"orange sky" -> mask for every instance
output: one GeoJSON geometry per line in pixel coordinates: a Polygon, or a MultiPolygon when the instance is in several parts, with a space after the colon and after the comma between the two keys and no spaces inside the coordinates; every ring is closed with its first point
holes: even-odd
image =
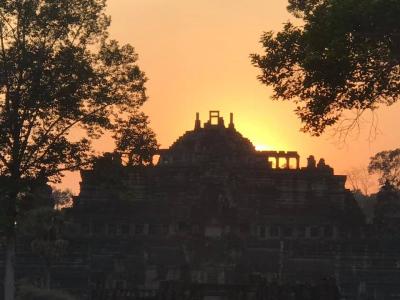
{"type": "MultiPolygon", "coordinates": [[[[152,127],[156,132],[163,148],[167,147],[187,130],[192,129],[196,112],[200,112],[202,122],[206,121],[209,110],[220,110],[227,120],[230,112],[234,112],[236,128],[256,145],[261,145],[272,150],[297,150],[302,157],[301,164],[305,164],[306,157],[312,153],[317,159],[324,157],[327,163],[334,167],[338,174],[355,167],[366,166],[370,157],[378,151],[396,148],[400,139],[400,132],[396,127],[400,109],[400,104],[377,111],[377,116],[380,133],[372,143],[368,141],[369,124],[365,122],[360,133],[350,137],[345,145],[340,144],[328,134],[318,138],[313,138],[299,131],[301,125],[293,111],[294,107],[291,103],[271,101],[271,90],[257,81],[258,70],[250,64],[249,53],[262,52],[258,42],[263,31],[279,30],[285,22],[292,17],[286,11],[287,0],[108,0],[108,13],[112,16],[111,37],[123,43],[131,43],[139,55],[139,65],[146,73],[149,79],[147,86],[149,99],[143,109],[150,117],[152,127]]],[[[72,188],[74,192],[78,192],[78,176],[67,175],[62,186],[72,188]]],[[[98,150],[112,150],[110,143],[97,142],[98,150]]]]}

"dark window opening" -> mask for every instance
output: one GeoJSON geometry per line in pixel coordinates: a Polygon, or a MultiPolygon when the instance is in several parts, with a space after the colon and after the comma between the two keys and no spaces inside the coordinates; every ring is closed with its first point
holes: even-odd
{"type": "Polygon", "coordinates": [[[116,228],[117,229],[115,224],[108,224],[108,234],[111,235],[116,235],[116,230],[117,232],[116,228]]]}
{"type": "Polygon", "coordinates": [[[270,229],[270,234],[272,237],[276,237],[279,236],[279,227],[277,226],[272,226],[270,229]]]}
{"type": "Polygon", "coordinates": [[[290,227],[284,227],[283,230],[283,236],[287,237],[291,237],[293,234],[293,229],[290,227]]]}
{"type": "Polygon", "coordinates": [[[260,237],[263,237],[263,239],[266,235],[266,230],[265,226],[260,226],[260,230],[259,233],[260,237]]]}
{"type": "Polygon", "coordinates": [[[90,228],[89,224],[85,223],[83,224],[81,224],[81,233],[84,234],[89,234],[90,232],[90,228]]]}
{"type": "Polygon", "coordinates": [[[332,226],[327,225],[325,226],[324,227],[324,236],[327,237],[332,237],[333,235],[333,230],[332,226]]]}
{"type": "Polygon", "coordinates": [[[143,224],[136,224],[135,227],[135,234],[143,234],[144,226],[143,224]]]}
{"type": "Polygon", "coordinates": [[[319,235],[319,227],[311,227],[310,233],[311,237],[318,237],[319,235]]]}
{"type": "Polygon", "coordinates": [[[148,231],[150,235],[156,235],[160,234],[160,225],[156,224],[151,224],[149,225],[149,229],[148,231]]]}
{"type": "Polygon", "coordinates": [[[96,223],[93,226],[93,234],[100,235],[100,234],[104,234],[105,230],[105,228],[104,224],[96,223]]]}
{"type": "Polygon", "coordinates": [[[197,224],[196,224],[192,226],[192,233],[195,234],[199,234],[200,232],[200,226],[197,224]]]}
{"type": "Polygon", "coordinates": [[[127,224],[122,224],[120,230],[121,234],[124,235],[128,235],[129,233],[129,225],[127,224]]]}
{"type": "Polygon", "coordinates": [[[305,226],[299,226],[297,229],[297,236],[300,237],[305,237],[305,234],[306,230],[305,226]]]}
{"type": "Polygon", "coordinates": [[[188,225],[184,222],[179,222],[178,225],[178,230],[179,232],[183,232],[187,231],[188,227],[188,225]]]}
{"type": "Polygon", "coordinates": [[[240,232],[240,233],[247,234],[249,231],[249,224],[240,224],[239,228],[240,232]]]}

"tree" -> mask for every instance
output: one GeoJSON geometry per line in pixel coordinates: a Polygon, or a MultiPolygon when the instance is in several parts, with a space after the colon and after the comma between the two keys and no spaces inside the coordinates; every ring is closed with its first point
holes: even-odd
{"type": "Polygon", "coordinates": [[[146,78],[136,63],[137,57],[132,46],[128,45],[121,46],[115,41],[108,38],[108,27],[111,19],[104,14],[106,0],[1,0],[0,5],[0,176],[5,192],[1,196],[4,217],[1,221],[6,239],[5,278],[4,282],[5,300],[14,299],[15,224],[17,219],[19,201],[24,198],[26,182],[42,181],[45,177],[53,181],[60,180],[61,172],[67,170],[75,170],[90,162],[91,146],[90,140],[97,138],[107,130],[112,130],[116,116],[134,114],[146,99],[144,85],[146,78]],[[78,139],[70,131],[76,128],[87,137],[78,139]]]}
{"type": "Polygon", "coordinates": [[[51,287],[51,267],[54,262],[66,254],[68,243],[67,238],[67,223],[62,212],[49,207],[41,207],[32,210],[27,213],[21,221],[20,228],[21,234],[27,239],[31,241],[31,249],[33,253],[37,255],[43,260],[45,268],[43,287],[49,290],[51,287]]]}
{"type": "Polygon", "coordinates": [[[371,194],[369,195],[365,194],[359,190],[352,190],[352,195],[353,193],[354,198],[358,204],[358,205],[361,209],[365,217],[367,223],[372,223],[374,219],[374,212],[376,204],[377,203],[376,194],[371,194]]]}
{"type": "Polygon", "coordinates": [[[400,13],[400,1],[393,0],[289,0],[288,10],[302,22],[303,26],[296,26],[289,21],[279,33],[267,32],[262,35],[261,42],[265,51],[265,55],[251,54],[252,63],[262,71],[259,81],[274,88],[274,99],[293,101],[297,105],[296,113],[304,124],[302,130],[319,136],[327,127],[338,123],[346,110],[357,110],[356,119],[366,110],[373,110],[383,105],[390,105],[398,101],[400,93],[400,25],[397,18],[400,13]]]}
{"type": "Polygon", "coordinates": [[[398,236],[398,228],[400,221],[400,193],[399,189],[392,185],[387,181],[380,189],[377,195],[377,201],[375,207],[375,214],[374,223],[378,225],[383,229],[385,233],[398,236]]]}
{"type": "Polygon", "coordinates": [[[72,207],[73,205],[73,196],[72,191],[68,189],[64,190],[57,189],[53,189],[52,192],[52,199],[54,204],[54,208],[58,210],[60,210],[67,207],[72,207]]]}
{"type": "Polygon", "coordinates": [[[353,168],[349,170],[346,172],[347,178],[347,183],[349,184],[350,188],[353,192],[357,192],[357,191],[366,196],[370,195],[370,189],[372,185],[372,179],[366,168],[362,167],[357,167],[359,168],[353,168]]]}
{"type": "Polygon", "coordinates": [[[149,123],[148,117],[142,113],[130,116],[128,120],[119,119],[117,129],[115,130],[114,137],[116,141],[116,152],[117,152],[123,155],[127,158],[127,165],[130,166],[135,165],[152,164],[152,159],[159,146],[157,143],[156,136],[152,129],[148,127],[149,123]]]}
{"type": "Polygon", "coordinates": [[[370,173],[377,173],[380,175],[379,182],[381,186],[388,184],[398,189],[400,188],[400,149],[394,149],[396,150],[383,151],[378,153],[373,157],[371,159],[369,164],[368,169],[370,173]]]}

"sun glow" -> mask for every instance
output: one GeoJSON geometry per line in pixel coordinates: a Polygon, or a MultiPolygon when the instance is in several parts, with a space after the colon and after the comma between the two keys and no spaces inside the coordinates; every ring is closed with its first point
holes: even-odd
{"type": "Polygon", "coordinates": [[[273,150],[273,148],[271,146],[259,144],[260,145],[255,145],[255,149],[258,151],[266,151],[273,150]]]}

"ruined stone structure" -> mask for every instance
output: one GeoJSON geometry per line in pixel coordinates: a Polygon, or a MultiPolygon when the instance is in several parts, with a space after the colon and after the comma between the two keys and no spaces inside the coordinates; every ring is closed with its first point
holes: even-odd
{"type": "MultiPolygon", "coordinates": [[[[332,169],[322,159],[317,163],[311,155],[308,159],[306,167],[301,168],[298,152],[256,151],[253,145],[235,129],[232,113],[227,128],[218,111],[211,111],[207,122],[202,127],[197,113],[194,129],[185,133],[168,149],[159,150],[159,161],[155,166],[123,168],[119,157],[110,155],[97,163],[92,171],[82,171],[81,193],[75,208],[76,219],[89,239],[97,240],[104,245],[91,246],[93,250],[114,248],[123,258],[108,256],[110,268],[91,275],[91,280],[99,286],[132,288],[136,286],[146,289],[158,289],[164,281],[181,281],[193,283],[231,285],[250,283],[252,276],[261,279],[293,282],[297,280],[313,282],[334,276],[336,260],[331,257],[314,257],[313,251],[335,251],[340,239],[360,235],[360,228],[363,224],[363,217],[351,195],[345,188],[345,176],[335,175],[332,169]],[[132,260],[137,263],[129,267],[132,260]]],[[[103,256],[93,253],[91,257],[94,265],[103,266],[95,261],[103,256]]]]}
{"type": "Polygon", "coordinates": [[[209,120],[202,129],[198,115],[195,124],[195,130],[187,132],[170,147],[159,151],[160,156],[156,166],[127,168],[122,166],[119,158],[111,155],[101,161],[91,171],[82,171],[81,193],[76,206],[77,211],[92,212],[103,209],[109,210],[121,206],[128,219],[119,218],[118,224],[114,218],[109,225],[104,215],[97,221],[81,224],[89,234],[113,234],[173,237],[190,235],[207,238],[218,238],[233,236],[243,239],[269,240],[294,239],[336,239],[363,224],[363,217],[351,195],[345,188],[345,176],[334,175],[333,170],[322,159],[317,163],[312,155],[308,158],[306,167],[300,168],[298,152],[256,151],[251,142],[234,129],[233,115],[227,129],[218,112],[211,111],[209,120]],[[285,167],[279,167],[281,158],[286,161],[285,167]],[[291,159],[296,160],[292,166],[291,159]]]}
{"type": "MultiPolygon", "coordinates": [[[[162,299],[275,299],[279,293],[281,299],[338,299],[339,292],[344,299],[400,299],[400,246],[396,239],[387,240],[376,234],[374,228],[365,224],[364,217],[349,191],[345,187],[345,176],[337,175],[321,158],[318,163],[313,156],[308,157],[306,165],[301,167],[298,152],[268,151],[256,151],[254,146],[236,130],[232,113],[227,127],[218,111],[211,111],[207,122],[202,127],[198,113],[194,128],[176,140],[169,149],[160,149],[158,162],[151,166],[124,167],[119,156],[109,154],[97,161],[92,170],[82,171],[81,192],[69,212],[78,226],[78,235],[71,245],[70,255],[53,268],[54,287],[63,287],[92,299],[136,299],[140,296],[162,299]]],[[[37,268],[32,274],[39,274],[41,270],[37,268]]]]}

